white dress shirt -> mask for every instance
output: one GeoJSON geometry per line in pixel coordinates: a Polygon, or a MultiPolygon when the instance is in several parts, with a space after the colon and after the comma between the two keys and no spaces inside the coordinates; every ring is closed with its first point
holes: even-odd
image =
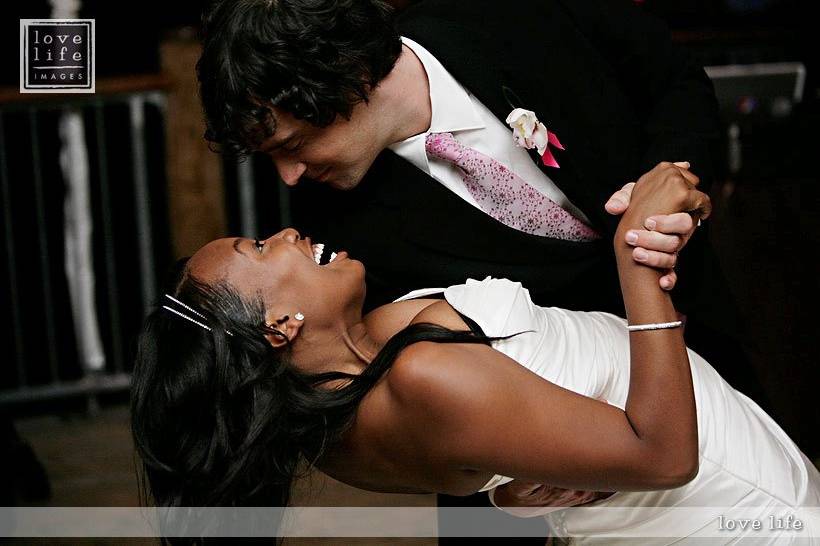
{"type": "Polygon", "coordinates": [[[513,140],[512,129],[497,118],[473,95],[456,81],[434,56],[423,47],[409,38],[401,37],[402,41],[419,59],[427,73],[432,111],[430,128],[425,132],[391,145],[390,149],[433,178],[467,202],[481,210],[479,205],[469,192],[458,169],[450,162],[435,158],[429,158],[425,149],[426,136],[431,133],[450,132],[464,145],[480,152],[496,160],[577,218],[589,224],[588,219],[539,168],[532,160],[527,150],[516,145],[513,140]]]}

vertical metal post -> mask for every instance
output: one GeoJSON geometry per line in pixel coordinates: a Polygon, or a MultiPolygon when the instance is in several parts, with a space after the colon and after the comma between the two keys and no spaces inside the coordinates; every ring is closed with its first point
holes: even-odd
{"type": "Polygon", "coordinates": [[[25,368],[23,329],[17,279],[15,245],[14,244],[11,197],[10,192],[8,166],[5,145],[4,122],[0,112],[0,184],[2,195],[6,259],[8,270],[9,289],[14,347],[15,363],[20,388],[27,384],[27,378],[25,368]]]}
{"type": "Polygon", "coordinates": [[[138,237],[140,271],[143,305],[143,310],[146,314],[156,299],[155,273],[150,198],[147,175],[145,136],[144,97],[136,95],[129,99],[133,172],[135,187],[135,206],[138,237]]]}
{"type": "Polygon", "coordinates": [[[237,162],[237,182],[239,197],[240,218],[242,235],[246,237],[254,237],[258,235],[259,228],[257,223],[255,191],[254,182],[254,171],[252,163],[253,158],[249,156],[244,159],[237,162]]]}
{"type": "Polygon", "coordinates": [[[45,212],[45,200],[41,164],[41,155],[37,122],[37,113],[32,107],[28,112],[32,153],[34,192],[38,233],[39,254],[42,277],[43,300],[44,306],[43,320],[45,324],[46,344],[48,355],[49,368],[52,382],[60,383],[58,368],[56,333],[54,317],[55,309],[51,281],[50,257],[48,251],[48,239],[45,212]]]}
{"type": "Polygon", "coordinates": [[[118,297],[119,293],[116,270],[112,207],[110,195],[106,137],[105,132],[104,108],[102,102],[96,101],[94,105],[95,127],[97,146],[98,174],[99,175],[103,241],[105,270],[106,274],[107,298],[109,317],[109,324],[112,340],[113,359],[115,371],[119,373],[123,371],[123,349],[119,303],[118,297]]]}

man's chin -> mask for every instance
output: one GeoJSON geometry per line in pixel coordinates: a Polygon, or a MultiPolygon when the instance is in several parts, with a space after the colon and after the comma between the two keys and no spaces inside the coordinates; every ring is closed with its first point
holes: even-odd
{"type": "Polygon", "coordinates": [[[354,189],[360,184],[366,173],[364,172],[360,173],[356,172],[343,172],[339,176],[335,176],[324,181],[323,184],[332,188],[335,190],[344,191],[349,191],[354,189]]]}
{"type": "Polygon", "coordinates": [[[302,180],[306,180],[310,183],[340,191],[348,191],[353,189],[359,184],[360,180],[358,179],[351,179],[347,178],[343,179],[317,180],[305,176],[302,180]]]}
{"type": "Polygon", "coordinates": [[[357,187],[360,183],[360,179],[344,179],[342,180],[334,180],[326,182],[326,186],[327,185],[336,190],[343,191],[349,191],[357,187]]]}

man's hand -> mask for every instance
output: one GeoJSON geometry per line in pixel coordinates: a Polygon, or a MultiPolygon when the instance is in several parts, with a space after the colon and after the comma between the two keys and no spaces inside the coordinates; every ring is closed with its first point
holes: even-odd
{"type": "MultiPolygon", "coordinates": [[[[634,247],[633,259],[642,264],[667,271],[659,280],[662,289],[671,290],[675,286],[677,279],[674,269],[677,259],[677,254],[686,244],[694,231],[696,225],[690,213],[683,212],[672,214],[661,214],[648,217],[644,222],[645,230],[630,230],[625,235],[626,243],[634,247]]],[[[622,215],[629,206],[635,182],[630,182],[620,190],[614,193],[604,207],[611,215],[622,215]]],[[[678,167],[687,180],[696,186],[699,182],[699,178],[690,172],[688,162],[671,163],[678,167]]]]}
{"type": "Polygon", "coordinates": [[[577,506],[609,497],[615,492],[602,492],[560,488],[541,483],[521,482],[517,479],[497,487],[494,492],[493,500],[498,507],[504,509],[523,508],[552,507],[556,508],[577,506]]]}

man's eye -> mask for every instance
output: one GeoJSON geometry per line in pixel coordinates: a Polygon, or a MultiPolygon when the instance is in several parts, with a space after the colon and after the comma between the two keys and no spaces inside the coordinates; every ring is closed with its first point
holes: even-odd
{"type": "Polygon", "coordinates": [[[254,246],[257,250],[257,251],[261,253],[263,249],[264,246],[264,242],[263,242],[258,239],[254,239],[254,246]]]}
{"type": "Polygon", "coordinates": [[[294,152],[300,149],[302,145],[302,141],[301,141],[294,143],[290,144],[286,147],[281,148],[287,152],[294,152]]]}

